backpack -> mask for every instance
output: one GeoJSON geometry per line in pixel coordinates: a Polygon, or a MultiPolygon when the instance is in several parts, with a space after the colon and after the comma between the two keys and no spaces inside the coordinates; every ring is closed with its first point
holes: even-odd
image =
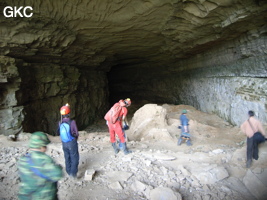
{"type": "Polygon", "coordinates": [[[69,142],[73,140],[74,138],[71,133],[70,124],[71,124],[71,120],[67,122],[62,122],[59,127],[60,135],[62,142],[69,142]]]}
{"type": "Polygon", "coordinates": [[[106,114],[104,117],[104,119],[113,124],[115,124],[118,119],[119,121],[119,116],[122,110],[122,105],[119,101],[119,103],[115,103],[111,108],[106,114]]]}

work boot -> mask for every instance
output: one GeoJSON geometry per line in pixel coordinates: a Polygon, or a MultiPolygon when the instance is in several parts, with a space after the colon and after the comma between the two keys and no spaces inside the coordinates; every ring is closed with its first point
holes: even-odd
{"type": "Polygon", "coordinates": [[[114,150],[115,154],[117,154],[119,152],[119,148],[118,150],[117,146],[115,141],[113,144],[112,142],[112,146],[114,150]]]}
{"type": "Polygon", "coordinates": [[[187,143],[187,146],[192,146],[192,144],[190,140],[189,140],[185,143],[187,143]]]}
{"type": "Polygon", "coordinates": [[[250,168],[251,166],[252,160],[247,160],[246,164],[246,168],[250,168]]]}
{"type": "Polygon", "coordinates": [[[123,150],[125,155],[130,154],[128,153],[132,153],[132,151],[128,150],[126,145],[126,141],[125,143],[121,143],[122,147],[123,150]]]}
{"type": "Polygon", "coordinates": [[[179,138],[178,141],[177,145],[180,146],[182,142],[182,138],[179,138]]]}

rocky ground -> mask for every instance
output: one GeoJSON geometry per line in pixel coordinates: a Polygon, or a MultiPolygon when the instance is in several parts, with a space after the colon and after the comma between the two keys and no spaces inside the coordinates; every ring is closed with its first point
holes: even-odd
{"type": "MultiPolygon", "coordinates": [[[[189,200],[211,200],[215,199],[244,200],[265,199],[267,188],[267,143],[261,144],[259,148],[260,156],[259,160],[254,160],[251,169],[245,168],[246,148],[246,138],[237,127],[232,126],[215,115],[201,112],[190,106],[181,105],[177,106],[171,105],[158,106],[154,104],[148,104],[141,108],[131,116],[131,128],[126,133],[128,137],[128,148],[134,152],[126,156],[121,151],[115,156],[109,140],[109,134],[104,119],[80,132],[79,144],[80,160],[78,176],[76,181],[65,176],[59,183],[59,190],[58,194],[60,200],[133,200],[146,199],[157,200],[162,199],[174,200],[178,199],[189,200]],[[182,109],[187,109],[190,122],[190,128],[193,146],[187,146],[184,142],[181,146],[177,146],[179,118],[182,109]],[[89,173],[93,174],[91,181],[89,173]]],[[[17,141],[13,141],[8,137],[0,135],[0,200],[6,200],[17,199],[19,180],[16,163],[20,156],[26,153],[30,133],[24,133],[19,136],[17,141]]],[[[60,138],[56,136],[49,136],[52,142],[48,147],[47,153],[54,158],[56,162],[64,166],[64,158],[60,138]]]]}

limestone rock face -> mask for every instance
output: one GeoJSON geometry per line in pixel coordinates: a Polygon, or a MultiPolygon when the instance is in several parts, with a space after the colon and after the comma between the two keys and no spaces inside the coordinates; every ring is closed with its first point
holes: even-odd
{"type": "Polygon", "coordinates": [[[25,1],[13,0],[3,0],[0,4],[0,60],[0,92],[1,134],[8,134],[24,129],[28,131],[43,130],[53,134],[59,117],[58,111],[62,104],[71,103],[74,116],[81,128],[87,125],[107,111],[109,101],[113,103],[121,98],[131,97],[134,101],[145,100],[156,103],[190,104],[203,111],[215,113],[234,124],[241,124],[248,109],[254,109],[260,120],[267,122],[266,109],[266,62],[267,2],[262,0],[162,0],[152,1],[134,0],[130,1],[114,0],[89,1],[29,0],[25,1]],[[21,14],[33,13],[32,17],[6,17],[13,11],[4,9],[8,6],[15,8],[30,6],[34,9],[21,14]]]}
{"type": "Polygon", "coordinates": [[[127,133],[127,137],[128,136],[130,140],[153,140],[153,139],[162,141],[169,140],[173,140],[173,139],[167,130],[166,113],[166,109],[161,106],[159,106],[155,104],[146,104],[138,110],[135,113],[132,119],[132,124],[131,122],[129,133],[127,133]]]}
{"type": "Polygon", "coordinates": [[[16,65],[17,64],[15,59],[2,56],[0,58],[0,99],[0,133],[2,134],[4,133],[8,135],[15,134],[19,132],[22,128],[22,122],[24,118],[24,116],[22,112],[23,108],[22,106],[17,106],[18,103],[16,97],[16,93],[19,89],[19,87],[21,83],[21,78],[19,77],[19,73],[17,68],[16,65]]]}
{"type": "MultiPolygon", "coordinates": [[[[1,70],[3,77],[1,81],[6,84],[2,84],[4,93],[2,95],[3,101],[1,105],[4,108],[0,110],[1,124],[0,131],[6,135],[15,134],[23,128],[31,132],[42,130],[50,134],[57,134],[58,123],[61,119],[59,108],[69,102],[71,109],[71,118],[74,118],[80,128],[91,123],[100,117],[103,112],[104,108],[107,108],[107,97],[108,91],[105,89],[107,80],[102,72],[92,71],[84,71],[71,66],[61,66],[54,64],[27,64],[27,66],[18,64],[18,66],[8,67],[6,71],[4,67],[1,70]],[[103,98],[103,102],[98,100],[103,98]],[[11,82],[6,80],[14,80],[11,82]]],[[[14,63],[22,61],[13,59],[14,63]]],[[[4,57],[2,61],[9,58],[4,57]]]]}

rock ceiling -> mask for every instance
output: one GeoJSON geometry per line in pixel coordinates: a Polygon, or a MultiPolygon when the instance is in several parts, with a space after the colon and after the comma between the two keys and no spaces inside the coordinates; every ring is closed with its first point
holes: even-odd
{"type": "MultiPolygon", "coordinates": [[[[33,16],[29,18],[7,18],[1,14],[0,21],[1,36],[0,43],[0,51],[2,55],[23,59],[27,62],[54,63],[62,65],[70,65],[108,71],[111,66],[120,65],[120,66],[135,65],[142,63],[147,63],[147,65],[168,66],[174,65],[178,59],[188,58],[192,55],[198,54],[214,46],[222,44],[224,41],[233,39],[251,30],[258,30],[266,25],[267,13],[267,2],[259,0],[184,0],[83,0],[76,1],[68,0],[27,0],[23,1],[15,0],[5,0],[0,3],[1,11],[7,6],[33,6],[33,16]]],[[[260,34],[256,32],[252,34],[260,34]]]]}

